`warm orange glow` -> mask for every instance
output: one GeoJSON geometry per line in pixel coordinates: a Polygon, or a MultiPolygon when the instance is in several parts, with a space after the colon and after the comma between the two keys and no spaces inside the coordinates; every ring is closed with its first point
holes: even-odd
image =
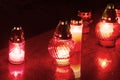
{"type": "Polygon", "coordinates": [[[72,35],[72,39],[75,43],[74,50],[74,54],[70,59],[71,67],[75,76],[76,79],[81,77],[81,65],[80,61],[81,55],[80,57],[81,51],[81,45],[82,35],[82,31],[83,25],[81,21],[81,24],[76,24],[74,23],[70,25],[70,31],[72,35]]]}
{"type": "Polygon", "coordinates": [[[70,65],[69,64],[69,59],[72,55],[74,53],[70,52],[73,51],[74,47],[74,43],[73,40],[69,39],[64,39],[66,40],[62,39],[61,39],[54,37],[50,40],[48,47],[48,50],[51,56],[56,60],[56,64],[62,66],[70,65]]]}
{"type": "Polygon", "coordinates": [[[80,78],[81,76],[81,65],[79,64],[77,65],[71,65],[71,67],[75,76],[75,78],[80,78]]]}
{"type": "Polygon", "coordinates": [[[70,27],[70,31],[72,35],[72,39],[77,42],[80,41],[81,41],[82,37],[82,25],[70,25],[71,29],[70,27]]]}
{"type": "Polygon", "coordinates": [[[57,54],[58,58],[67,58],[71,55],[69,55],[70,50],[69,46],[64,46],[66,45],[62,46],[63,45],[57,47],[57,54]]]}
{"type": "Polygon", "coordinates": [[[100,26],[100,36],[103,38],[110,38],[112,36],[114,29],[114,27],[112,23],[101,23],[100,26]]]}
{"type": "Polygon", "coordinates": [[[12,44],[11,42],[11,45],[9,55],[9,60],[11,63],[15,63],[18,64],[24,61],[24,59],[25,53],[23,48],[19,46],[21,45],[18,43],[14,43],[12,44]]]}
{"type": "Polygon", "coordinates": [[[69,55],[70,50],[69,46],[67,46],[63,45],[65,46],[61,45],[56,48],[57,50],[57,56],[56,54],[57,58],[56,60],[58,64],[65,65],[69,64],[69,60],[70,54],[69,55]]]}

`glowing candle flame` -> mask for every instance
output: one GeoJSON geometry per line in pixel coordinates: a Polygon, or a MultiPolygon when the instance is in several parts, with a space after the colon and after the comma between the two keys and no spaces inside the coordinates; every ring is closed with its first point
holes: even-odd
{"type": "Polygon", "coordinates": [[[61,46],[63,45],[57,47],[57,52],[58,58],[65,58],[63,57],[68,58],[69,56],[70,48],[66,46],[61,46]]]}
{"type": "Polygon", "coordinates": [[[113,31],[114,29],[113,24],[107,23],[103,23],[101,24],[100,25],[100,34],[102,37],[103,38],[107,38],[111,37],[112,33],[113,35],[113,31]]]}
{"type": "Polygon", "coordinates": [[[82,26],[74,25],[70,25],[71,27],[70,31],[72,35],[72,39],[75,41],[81,41],[82,35],[82,26]]]}
{"type": "Polygon", "coordinates": [[[14,63],[20,62],[24,61],[24,54],[25,56],[24,50],[20,47],[19,43],[14,43],[14,44],[11,49],[9,55],[9,60],[13,62],[14,63]]]}

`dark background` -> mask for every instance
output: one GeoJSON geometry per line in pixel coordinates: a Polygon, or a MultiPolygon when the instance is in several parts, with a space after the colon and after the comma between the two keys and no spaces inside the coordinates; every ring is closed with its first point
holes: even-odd
{"type": "MultiPolygon", "coordinates": [[[[120,4],[120,0],[84,0],[55,0],[57,1],[52,0],[48,1],[49,0],[0,0],[0,49],[8,46],[8,41],[11,28],[12,28],[15,26],[22,26],[24,31],[26,40],[30,39],[30,38],[40,34],[44,32],[51,30],[49,29],[54,29],[57,25],[60,17],[71,17],[77,15],[77,11],[80,10],[88,10],[92,11],[93,19],[97,22],[101,16],[102,13],[108,2],[109,3],[114,3],[117,8],[120,8],[119,6],[120,4]]],[[[47,37],[46,35],[45,37],[47,37]]]]}

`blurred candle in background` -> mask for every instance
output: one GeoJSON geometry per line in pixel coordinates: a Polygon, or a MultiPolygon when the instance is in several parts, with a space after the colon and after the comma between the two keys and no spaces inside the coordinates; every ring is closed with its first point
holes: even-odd
{"type": "Polygon", "coordinates": [[[114,29],[114,25],[112,23],[108,23],[104,22],[102,24],[101,22],[99,29],[100,29],[100,33],[101,37],[106,38],[108,38],[112,36],[114,29]]]}
{"type": "Polygon", "coordinates": [[[13,64],[20,64],[24,62],[25,54],[25,49],[24,48],[25,46],[24,33],[22,29],[22,27],[14,27],[11,32],[10,36],[9,45],[9,62],[13,64]]]}
{"type": "Polygon", "coordinates": [[[83,26],[82,33],[87,34],[90,32],[90,27],[93,27],[91,26],[93,22],[92,18],[92,14],[91,10],[83,9],[85,10],[78,10],[78,16],[82,18],[83,22],[83,26]]]}

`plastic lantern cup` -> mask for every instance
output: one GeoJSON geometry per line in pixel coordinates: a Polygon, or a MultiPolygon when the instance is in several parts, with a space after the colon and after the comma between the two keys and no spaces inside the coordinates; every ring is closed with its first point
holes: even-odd
{"type": "Polygon", "coordinates": [[[74,47],[74,43],[71,38],[71,35],[69,31],[69,26],[67,21],[60,20],[58,25],[56,29],[53,37],[50,41],[48,46],[48,50],[50,54],[54,59],[55,57],[55,59],[57,63],[57,65],[63,66],[70,65],[69,60],[70,57],[72,53],[71,52],[74,47]]]}
{"type": "Polygon", "coordinates": [[[78,51],[80,51],[81,47],[82,36],[82,32],[83,24],[81,18],[77,18],[79,17],[71,19],[70,26],[70,31],[72,35],[72,39],[75,43],[75,49],[73,50],[78,51]]]}
{"type": "Polygon", "coordinates": [[[71,55],[71,51],[73,46],[72,47],[73,43],[71,40],[61,40],[53,38],[52,40],[51,38],[48,49],[50,54],[51,54],[52,57],[56,59],[57,65],[63,66],[68,65],[69,65],[69,59],[71,55]]]}
{"type": "Polygon", "coordinates": [[[103,14],[101,21],[97,23],[99,24],[96,25],[96,34],[99,40],[100,44],[101,45],[105,47],[114,47],[115,45],[116,40],[119,36],[119,32],[120,28],[119,29],[120,24],[117,22],[116,13],[114,7],[114,5],[108,5],[103,14]]]}
{"type": "Polygon", "coordinates": [[[25,47],[24,33],[22,29],[22,27],[14,27],[11,32],[9,43],[9,62],[13,64],[20,64],[24,62],[25,52],[24,45],[25,47]]]}
{"type": "Polygon", "coordinates": [[[70,59],[71,68],[72,68],[75,75],[76,80],[78,78],[80,78],[81,72],[81,47],[82,35],[82,31],[83,25],[82,21],[80,17],[76,17],[72,19],[71,18],[70,25],[70,31],[72,35],[72,40],[73,40],[75,44],[73,52],[74,54],[70,59]]]}

